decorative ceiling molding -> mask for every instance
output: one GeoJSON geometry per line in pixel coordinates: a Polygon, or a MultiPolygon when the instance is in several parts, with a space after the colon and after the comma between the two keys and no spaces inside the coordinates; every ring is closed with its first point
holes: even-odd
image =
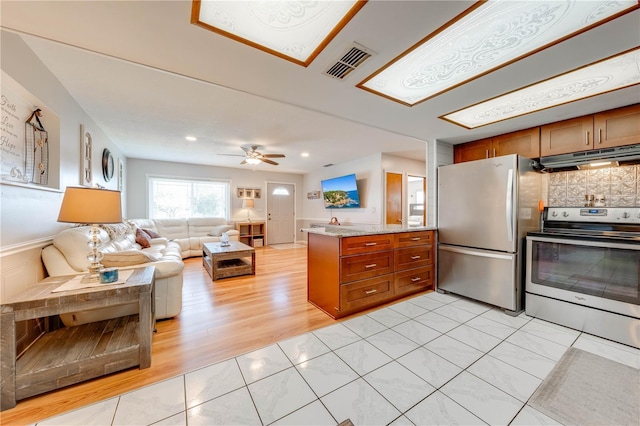
{"type": "Polygon", "coordinates": [[[484,0],[478,2],[461,14],[429,35],[356,86],[362,89],[409,106],[419,103],[445,92],[604,23],[640,7],[637,0],[560,1],[556,0],[517,1],[509,0],[484,0]]]}
{"type": "Polygon", "coordinates": [[[440,118],[468,129],[472,129],[549,108],[639,84],[640,84],[640,46],[633,49],[596,62],[554,77],[442,116],[440,118]]]}
{"type": "Polygon", "coordinates": [[[296,1],[227,1],[193,0],[191,23],[305,67],[309,65],[315,58],[366,3],[366,0],[296,1]]]}

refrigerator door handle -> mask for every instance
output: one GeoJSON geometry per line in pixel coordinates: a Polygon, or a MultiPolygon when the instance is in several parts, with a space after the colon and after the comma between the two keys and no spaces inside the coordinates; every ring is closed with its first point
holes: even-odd
{"type": "Polygon", "coordinates": [[[506,204],[505,202],[506,210],[507,239],[511,243],[513,240],[513,169],[509,169],[507,178],[506,199],[506,204]]]}
{"type": "Polygon", "coordinates": [[[441,245],[441,243],[438,247],[439,250],[452,252],[454,253],[465,254],[475,256],[507,260],[512,260],[513,255],[493,253],[483,251],[479,251],[449,246],[441,245]]]}

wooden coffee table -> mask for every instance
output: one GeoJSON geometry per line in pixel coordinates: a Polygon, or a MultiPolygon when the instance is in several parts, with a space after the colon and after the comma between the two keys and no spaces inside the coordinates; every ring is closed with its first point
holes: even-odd
{"type": "Polygon", "coordinates": [[[221,243],[203,243],[203,265],[214,281],[219,279],[244,275],[255,275],[255,252],[254,248],[237,241],[231,241],[229,246],[221,246],[221,243]]]}

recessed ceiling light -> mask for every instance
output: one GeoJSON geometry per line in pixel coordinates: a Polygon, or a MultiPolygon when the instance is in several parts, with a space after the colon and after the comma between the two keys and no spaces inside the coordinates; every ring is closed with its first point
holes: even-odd
{"type": "Polygon", "coordinates": [[[571,37],[640,7],[637,0],[611,0],[577,1],[539,0],[535,1],[492,0],[478,2],[454,19],[435,31],[358,85],[360,88],[410,106],[435,96],[571,37]]]}
{"type": "Polygon", "coordinates": [[[367,0],[312,1],[221,1],[193,0],[191,23],[207,29],[303,66],[308,66],[321,51],[365,4],[367,0]]]}
{"type": "Polygon", "coordinates": [[[640,84],[640,47],[628,51],[555,77],[497,97],[465,108],[445,115],[440,118],[470,129],[519,116],[627,87],[640,84]]]}
{"type": "Polygon", "coordinates": [[[185,139],[189,141],[197,141],[197,138],[193,136],[186,136],[185,139]]]}
{"type": "Polygon", "coordinates": [[[309,153],[308,152],[304,152],[300,154],[302,155],[300,156],[305,157],[309,157],[309,153]]]}

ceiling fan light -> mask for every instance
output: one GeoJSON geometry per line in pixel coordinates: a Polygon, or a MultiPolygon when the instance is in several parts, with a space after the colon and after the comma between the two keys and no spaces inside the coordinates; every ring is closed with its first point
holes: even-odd
{"type": "Polygon", "coordinates": [[[244,161],[249,164],[256,165],[261,163],[261,160],[256,158],[248,158],[244,161]]]}

